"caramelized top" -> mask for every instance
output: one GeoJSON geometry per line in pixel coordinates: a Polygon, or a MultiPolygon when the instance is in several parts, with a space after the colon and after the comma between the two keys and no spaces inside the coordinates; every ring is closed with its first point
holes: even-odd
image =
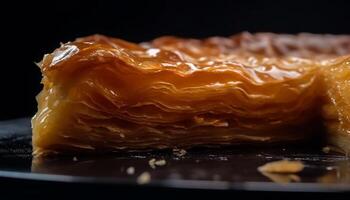
{"type": "Polygon", "coordinates": [[[221,37],[213,37],[201,40],[195,39],[186,39],[168,36],[159,38],[152,41],[139,44],[130,43],[119,39],[106,37],[101,35],[95,35],[78,39],[74,42],[65,44],[51,55],[55,57],[50,65],[54,65],[69,58],[83,48],[101,48],[99,52],[101,59],[108,56],[117,55],[124,59],[127,63],[140,65],[141,62],[142,68],[175,69],[180,72],[189,73],[200,69],[209,70],[220,70],[234,66],[248,66],[255,67],[258,65],[266,65],[267,69],[256,68],[252,71],[270,74],[273,77],[295,76],[296,72],[288,73],[290,68],[297,63],[309,62],[300,58],[315,59],[319,60],[325,58],[330,58],[350,53],[350,36],[346,35],[334,36],[336,35],[316,35],[307,33],[296,35],[264,33],[258,33],[253,35],[249,33],[241,33],[227,38],[221,37]],[[279,57],[289,57],[280,61],[279,57]],[[280,66],[276,68],[273,64],[280,66]]]}
{"type": "Polygon", "coordinates": [[[213,37],[202,40],[192,39],[185,39],[173,37],[161,37],[149,43],[143,43],[143,46],[160,48],[168,50],[178,50],[192,56],[204,56],[208,55],[217,56],[221,54],[251,53],[268,57],[290,56],[304,58],[327,58],[336,56],[345,55],[350,53],[350,35],[324,35],[304,33],[296,35],[283,34],[263,33],[251,34],[246,32],[226,38],[224,37],[213,37]]]}
{"type": "Polygon", "coordinates": [[[43,72],[61,65],[66,62],[87,61],[87,57],[83,58],[84,56],[89,55],[89,60],[97,59],[99,63],[109,59],[116,58],[128,65],[149,72],[154,72],[163,70],[175,72],[182,76],[202,71],[219,73],[224,71],[236,73],[243,75],[256,84],[262,83],[265,81],[276,81],[301,76],[305,70],[311,70],[310,66],[315,66],[315,62],[304,58],[325,57],[332,57],[350,52],[350,37],[346,36],[315,36],[308,34],[301,34],[297,36],[291,35],[276,35],[267,33],[252,35],[248,33],[245,33],[227,38],[214,37],[202,40],[192,39],[185,39],[173,37],[162,37],[146,43],[136,44],[124,41],[119,39],[96,35],[78,39],[74,42],[67,43],[62,46],[51,54],[44,56],[42,68],[43,72]]]}

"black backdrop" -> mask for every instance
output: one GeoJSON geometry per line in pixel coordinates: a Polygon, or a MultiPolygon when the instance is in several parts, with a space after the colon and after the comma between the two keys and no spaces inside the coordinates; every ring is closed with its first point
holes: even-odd
{"type": "Polygon", "coordinates": [[[101,1],[23,1],[12,0],[2,4],[0,8],[1,22],[1,45],[0,90],[1,94],[0,111],[0,119],[6,119],[34,115],[36,108],[35,96],[40,90],[40,73],[34,62],[39,62],[44,53],[50,52],[62,42],[72,40],[76,37],[97,33],[113,36],[136,42],[148,40],[163,35],[175,35],[187,37],[205,37],[215,35],[227,36],[241,31],[293,33],[302,32],[346,34],[350,34],[350,4],[345,1],[298,1],[294,0],[282,1],[230,1],[214,0],[206,1],[195,0],[149,1],[145,0],[101,1]]]}

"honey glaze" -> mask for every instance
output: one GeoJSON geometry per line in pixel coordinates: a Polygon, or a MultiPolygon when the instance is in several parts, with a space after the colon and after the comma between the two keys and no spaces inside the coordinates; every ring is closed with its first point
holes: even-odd
{"type": "MultiPolygon", "coordinates": [[[[64,44],[52,53],[45,56],[39,65],[42,71],[44,88],[38,96],[38,112],[32,119],[34,154],[38,155],[54,153],[85,152],[101,152],[126,150],[144,150],[170,148],[187,148],[195,146],[211,146],[247,143],[261,143],[302,140],[316,133],[314,127],[318,125],[320,103],[323,81],[321,74],[324,66],[320,57],[314,58],[316,53],[322,50],[309,48],[305,56],[296,57],[285,52],[274,50],[254,52],[245,42],[237,43],[237,37],[245,37],[246,33],[232,38],[211,38],[203,40],[185,39],[170,37],[163,37],[147,43],[136,44],[99,35],[80,38],[75,41],[64,44]]],[[[331,50],[329,54],[324,53],[323,57],[331,58],[343,52],[331,50]]]]}

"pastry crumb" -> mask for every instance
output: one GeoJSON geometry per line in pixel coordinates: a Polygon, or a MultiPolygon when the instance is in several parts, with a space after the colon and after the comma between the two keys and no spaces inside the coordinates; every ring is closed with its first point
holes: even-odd
{"type": "Polygon", "coordinates": [[[322,150],[324,153],[329,153],[331,149],[330,148],[329,146],[325,146],[327,147],[323,147],[322,150]]]}
{"type": "Polygon", "coordinates": [[[162,166],[166,165],[166,160],[162,159],[163,160],[157,160],[155,163],[156,166],[162,166]]]}
{"type": "Polygon", "coordinates": [[[128,167],[126,171],[128,175],[133,175],[135,172],[135,168],[131,166],[129,167],[128,167]]]}
{"type": "Polygon", "coordinates": [[[224,156],[220,156],[222,157],[218,157],[220,161],[228,161],[228,158],[224,156]]]}
{"type": "Polygon", "coordinates": [[[182,157],[187,154],[187,151],[184,149],[173,149],[173,153],[175,156],[182,157]]]}
{"type": "Polygon", "coordinates": [[[155,169],[156,165],[155,167],[155,163],[156,159],[155,158],[151,158],[153,159],[150,159],[148,163],[152,169],[155,169]]]}
{"type": "Polygon", "coordinates": [[[152,169],[155,169],[157,165],[158,166],[162,166],[166,165],[166,160],[162,159],[161,160],[157,160],[154,158],[153,158],[149,160],[149,164],[152,169]]]}
{"type": "Polygon", "coordinates": [[[151,176],[149,172],[143,172],[142,174],[138,176],[137,181],[137,183],[143,185],[141,184],[146,184],[150,182],[151,180],[151,176]]]}
{"type": "Polygon", "coordinates": [[[259,167],[258,166],[258,171],[262,172],[273,173],[282,173],[280,174],[286,173],[284,174],[291,173],[297,173],[303,170],[304,168],[304,164],[300,161],[281,160],[280,161],[276,161],[267,163],[259,167]]]}

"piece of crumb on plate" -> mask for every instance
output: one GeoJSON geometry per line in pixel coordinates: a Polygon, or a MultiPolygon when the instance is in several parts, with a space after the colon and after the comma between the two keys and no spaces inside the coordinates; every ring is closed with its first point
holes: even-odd
{"type": "Polygon", "coordinates": [[[151,177],[150,173],[146,171],[147,172],[144,172],[140,175],[137,177],[137,183],[143,185],[141,184],[146,184],[150,182],[151,181],[151,177]]]}
{"type": "Polygon", "coordinates": [[[126,171],[128,175],[133,175],[135,172],[135,168],[131,166],[127,168],[126,171]]]}
{"type": "Polygon", "coordinates": [[[166,165],[166,160],[163,159],[157,160],[154,158],[153,158],[148,161],[150,162],[148,162],[151,168],[154,169],[158,166],[162,166],[166,165]]]}
{"type": "Polygon", "coordinates": [[[330,148],[329,146],[326,146],[322,148],[322,151],[325,153],[329,153],[331,149],[330,148]]]}
{"type": "Polygon", "coordinates": [[[300,161],[281,160],[279,161],[275,161],[267,163],[259,167],[258,166],[258,171],[262,172],[275,173],[297,173],[303,170],[304,168],[304,164],[300,161]]]}
{"type": "Polygon", "coordinates": [[[175,149],[177,148],[173,149],[173,153],[175,156],[182,157],[187,154],[187,151],[184,149],[175,149]]]}

